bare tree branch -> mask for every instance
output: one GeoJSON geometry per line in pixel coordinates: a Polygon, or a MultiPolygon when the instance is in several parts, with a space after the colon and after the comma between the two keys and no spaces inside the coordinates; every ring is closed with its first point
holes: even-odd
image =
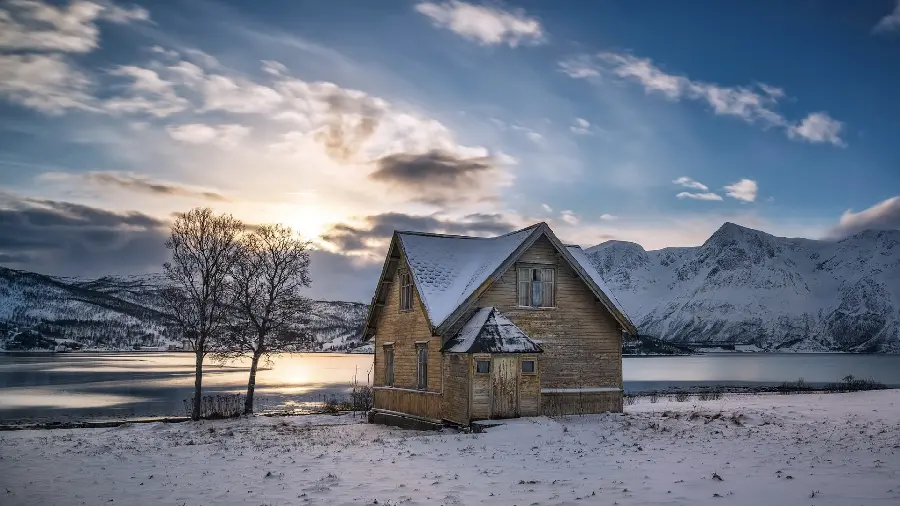
{"type": "Polygon", "coordinates": [[[307,329],[312,301],[302,295],[302,289],[310,286],[309,267],[309,243],[289,228],[279,225],[262,225],[252,232],[243,236],[239,242],[239,253],[231,268],[230,301],[233,308],[233,320],[221,349],[216,350],[215,355],[222,360],[250,354],[252,362],[244,413],[252,413],[255,381],[259,359],[277,353],[299,350],[309,338],[307,329]]]}
{"type": "Polygon", "coordinates": [[[165,274],[171,283],[162,290],[162,302],[170,318],[195,353],[195,387],[192,419],[199,419],[203,360],[206,354],[216,349],[228,330],[231,316],[229,304],[231,270],[240,253],[239,240],[244,227],[240,221],[228,214],[216,215],[210,208],[196,208],[178,216],[171,228],[171,235],[166,244],[172,255],[171,261],[164,264],[165,274]]]}

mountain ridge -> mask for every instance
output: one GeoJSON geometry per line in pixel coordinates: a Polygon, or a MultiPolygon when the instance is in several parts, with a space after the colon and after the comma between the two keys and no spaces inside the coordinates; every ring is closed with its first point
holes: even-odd
{"type": "Polygon", "coordinates": [[[645,250],[639,244],[622,241],[607,241],[585,250],[587,256],[638,326],[641,333],[667,342],[691,345],[752,345],[764,350],[879,352],[900,352],[900,230],[867,230],[842,239],[817,240],[800,238],[783,238],[727,221],[700,246],[645,250]]]}

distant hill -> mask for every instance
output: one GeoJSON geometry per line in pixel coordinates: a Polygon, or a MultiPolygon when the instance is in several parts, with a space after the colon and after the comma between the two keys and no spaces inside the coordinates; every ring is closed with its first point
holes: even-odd
{"type": "MultiPolygon", "coordinates": [[[[78,343],[73,346],[94,349],[133,349],[136,345],[144,347],[164,347],[180,343],[178,335],[167,326],[159,304],[159,291],[165,278],[160,274],[129,276],[107,276],[95,279],[62,278],[0,267],[0,339],[13,348],[18,340],[48,348],[54,341],[78,343]]],[[[314,342],[304,344],[305,351],[344,351],[357,345],[367,308],[365,304],[346,302],[314,301],[310,327],[314,342]]]]}

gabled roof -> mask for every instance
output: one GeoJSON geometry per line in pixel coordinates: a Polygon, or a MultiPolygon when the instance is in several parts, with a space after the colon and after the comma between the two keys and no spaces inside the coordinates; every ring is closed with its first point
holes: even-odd
{"type": "Polygon", "coordinates": [[[492,307],[485,307],[479,309],[466,323],[454,337],[445,344],[443,351],[458,353],[538,353],[542,352],[541,347],[533,341],[520,329],[498,310],[492,307]]]}
{"type": "Polygon", "coordinates": [[[438,327],[476,291],[500,266],[508,258],[529,238],[538,225],[533,226],[494,238],[485,238],[428,234],[409,232],[398,232],[397,236],[415,279],[415,283],[433,328],[438,327]]]}
{"type": "Polygon", "coordinates": [[[595,296],[613,315],[619,324],[632,335],[638,334],[635,327],[619,305],[608,295],[609,291],[596,271],[578,247],[565,247],[545,223],[540,223],[495,238],[486,238],[407,232],[395,232],[367,318],[364,333],[364,341],[377,331],[371,326],[386,299],[387,289],[399,264],[401,250],[409,265],[413,280],[434,333],[441,335],[469,310],[479,296],[513,264],[541,236],[547,237],[559,254],[586,284],[595,296]]]}

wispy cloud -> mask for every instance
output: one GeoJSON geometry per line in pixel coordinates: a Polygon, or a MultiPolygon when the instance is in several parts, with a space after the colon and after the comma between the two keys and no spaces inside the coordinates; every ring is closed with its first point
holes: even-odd
{"type": "Polygon", "coordinates": [[[811,114],[797,126],[777,111],[778,102],[786,96],[782,89],[765,84],[758,84],[732,87],[692,79],[686,76],[666,72],[648,58],[641,58],[627,53],[601,52],[594,55],[578,55],[559,62],[560,71],[576,79],[584,79],[601,82],[604,74],[641,85],[647,94],[659,94],[670,100],[693,100],[707,104],[716,115],[736,117],[750,124],[756,124],[766,128],[783,128],[792,139],[796,138],[815,143],[829,143],[838,145],[842,143],[840,138],[841,122],[832,119],[824,112],[811,114]]]}
{"type": "Polygon", "coordinates": [[[880,19],[878,23],[874,26],[873,31],[876,33],[885,33],[900,30],[900,0],[897,0],[893,11],[880,19]]]}
{"type": "Polygon", "coordinates": [[[213,125],[194,123],[193,124],[171,125],[166,127],[169,134],[173,139],[190,144],[214,144],[223,148],[229,149],[237,146],[241,140],[248,136],[251,130],[249,127],[237,124],[231,124],[213,125]]]}
{"type": "Polygon", "coordinates": [[[420,2],[415,7],[416,11],[430,18],[433,24],[438,27],[448,29],[468,39],[473,40],[483,45],[499,45],[504,44],[514,48],[520,45],[535,45],[545,42],[546,36],[541,22],[536,18],[527,15],[523,9],[506,10],[454,0],[442,2],[420,2]]]}
{"type": "Polygon", "coordinates": [[[141,7],[121,7],[108,2],[79,1],[59,6],[37,0],[14,0],[0,5],[0,97],[48,115],[59,115],[70,109],[98,110],[90,93],[93,83],[91,78],[74,63],[69,55],[89,53],[98,47],[100,34],[98,22],[124,23],[149,20],[149,13],[141,7]]]}
{"type": "Polygon", "coordinates": [[[839,220],[838,224],[830,231],[829,235],[838,238],[847,237],[869,229],[894,230],[900,230],[900,196],[895,196],[857,213],[850,210],[845,211],[839,220]]]}
{"type": "Polygon", "coordinates": [[[615,215],[610,214],[603,214],[599,217],[601,221],[608,221],[606,222],[617,221],[620,217],[615,215]]]}
{"type": "Polygon", "coordinates": [[[789,136],[793,138],[800,138],[807,141],[815,143],[827,142],[837,146],[846,146],[840,136],[843,127],[843,123],[832,118],[827,113],[821,112],[809,114],[799,125],[790,127],[788,131],[789,136]]]}
{"type": "Polygon", "coordinates": [[[741,179],[741,180],[731,185],[725,186],[726,195],[735,199],[745,202],[753,202],[756,200],[758,191],[758,185],[756,181],[747,179],[741,179]]]}
{"type": "Polygon", "coordinates": [[[209,201],[226,202],[231,200],[217,192],[194,188],[176,183],[155,180],[148,176],[129,172],[101,171],[93,171],[85,173],[49,172],[40,175],[39,180],[47,182],[63,182],[67,183],[76,182],[97,186],[113,187],[138,192],[147,193],[159,196],[167,196],[201,198],[209,201]]]}
{"type": "Polygon", "coordinates": [[[720,201],[724,199],[721,196],[715,193],[707,193],[709,192],[699,193],[681,192],[675,195],[680,199],[689,199],[709,201],[720,201]]]}
{"type": "Polygon", "coordinates": [[[579,117],[575,119],[573,123],[570,127],[571,132],[577,135],[593,135],[594,131],[593,131],[591,123],[587,120],[579,117]]]}
{"type": "Polygon", "coordinates": [[[580,221],[579,217],[571,210],[563,210],[560,214],[561,219],[565,222],[571,225],[578,225],[580,221]]]}
{"type": "Polygon", "coordinates": [[[672,181],[674,184],[682,186],[687,188],[698,189],[706,192],[709,188],[705,185],[686,176],[682,176],[672,181]]]}

